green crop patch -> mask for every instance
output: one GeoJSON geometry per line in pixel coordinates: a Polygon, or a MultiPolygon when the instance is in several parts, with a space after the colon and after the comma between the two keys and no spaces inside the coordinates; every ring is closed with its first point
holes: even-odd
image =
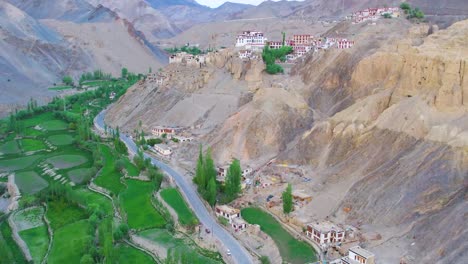
{"type": "Polygon", "coordinates": [[[53,165],[55,168],[60,169],[66,169],[78,166],[83,164],[87,162],[88,160],[85,156],[81,155],[59,155],[47,159],[47,162],[53,165]]]}
{"type": "Polygon", "coordinates": [[[242,217],[251,224],[256,224],[260,225],[262,231],[268,234],[275,242],[279,249],[282,258],[289,263],[312,263],[317,260],[316,253],[314,249],[310,245],[305,242],[297,240],[289,233],[269,214],[257,208],[246,208],[241,211],[242,217]]]}
{"type": "Polygon", "coordinates": [[[61,264],[65,263],[70,264],[79,264],[82,256],[86,253],[89,246],[92,245],[92,241],[93,237],[88,234],[90,227],[90,223],[86,220],[82,220],[67,225],[59,229],[54,229],[54,238],[51,250],[48,259],[48,264],[61,264]]]}
{"type": "Polygon", "coordinates": [[[34,263],[40,263],[44,257],[46,253],[48,248],[49,240],[47,228],[45,225],[42,225],[37,227],[21,231],[19,233],[20,236],[26,244],[30,252],[33,259],[34,263]]]}
{"type": "Polygon", "coordinates": [[[165,219],[155,209],[151,203],[151,196],[154,189],[154,184],[151,182],[144,182],[136,180],[126,180],[128,187],[120,196],[121,204],[128,217],[128,224],[130,228],[139,229],[145,229],[155,227],[163,227],[166,223],[165,219]]]}
{"type": "Polygon", "coordinates": [[[116,248],[118,263],[125,263],[146,264],[150,264],[154,263],[154,261],[152,257],[142,251],[127,245],[120,245],[116,247],[116,248]]]}
{"type": "Polygon", "coordinates": [[[109,146],[105,145],[99,145],[100,149],[104,159],[104,165],[101,172],[95,180],[94,183],[110,191],[114,194],[118,194],[126,188],[120,181],[121,176],[122,177],[121,173],[116,170],[115,165],[116,159],[112,151],[109,146]]]}
{"type": "Polygon", "coordinates": [[[3,171],[12,171],[21,170],[26,168],[32,165],[43,156],[39,155],[33,155],[31,156],[27,156],[19,158],[12,159],[0,160],[0,172],[3,171]]]}
{"type": "Polygon", "coordinates": [[[23,192],[29,194],[34,194],[40,191],[48,186],[48,182],[39,176],[36,172],[32,171],[25,171],[27,172],[22,172],[16,173],[15,177],[15,181],[22,193],[23,192]]]}
{"type": "Polygon", "coordinates": [[[71,145],[74,141],[74,137],[68,134],[59,134],[57,135],[53,135],[48,137],[48,141],[54,145],[57,146],[71,145]]]}
{"type": "Polygon", "coordinates": [[[76,184],[80,184],[84,182],[86,179],[90,179],[96,172],[97,171],[93,168],[80,168],[78,169],[70,170],[67,174],[70,179],[71,180],[76,184]]]}
{"type": "Polygon", "coordinates": [[[49,121],[45,121],[39,125],[41,126],[41,127],[47,130],[52,131],[64,130],[68,128],[68,127],[67,123],[61,120],[47,120],[49,121]]]}
{"type": "Polygon", "coordinates": [[[173,188],[169,188],[161,191],[161,196],[167,204],[169,204],[176,212],[179,218],[179,222],[183,225],[195,225],[199,222],[182,197],[180,193],[177,189],[173,188]]]}
{"type": "Polygon", "coordinates": [[[47,217],[53,230],[56,230],[64,226],[89,217],[85,211],[85,210],[75,205],[72,205],[64,201],[53,201],[48,203],[47,217]]]}
{"type": "Polygon", "coordinates": [[[48,90],[59,91],[67,90],[72,89],[74,88],[71,86],[55,86],[53,87],[49,87],[48,90]]]}
{"type": "Polygon", "coordinates": [[[20,153],[20,149],[19,148],[16,140],[10,140],[0,145],[0,153],[7,154],[15,154],[20,153]]]}
{"type": "Polygon", "coordinates": [[[24,152],[35,151],[43,150],[47,148],[45,144],[42,140],[32,139],[22,139],[20,143],[24,152]]]}

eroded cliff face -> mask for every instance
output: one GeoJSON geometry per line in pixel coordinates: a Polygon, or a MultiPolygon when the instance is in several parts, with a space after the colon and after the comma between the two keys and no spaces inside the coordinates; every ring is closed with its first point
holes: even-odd
{"type": "Polygon", "coordinates": [[[276,156],[278,162],[300,165],[312,180],[297,187],[311,192],[314,201],[292,214],[308,221],[330,218],[337,222],[356,225],[365,233],[380,234],[374,239],[362,239],[368,248],[377,254],[380,263],[398,263],[401,259],[407,263],[460,263],[468,257],[467,232],[468,141],[467,72],[465,64],[468,59],[468,21],[464,21],[428,36],[429,27],[425,25],[411,25],[405,19],[380,20],[377,26],[341,24],[324,34],[331,38],[342,34],[355,36],[356,45],[348,50],[331,49],[310,55],[294,67],[291,76],[268,76],[261,72],[265,65],[260,61],[241,61],[229,50],[210,55],[208,66],[200,68],[170,66],[164,70],[170,77],[166,84],[161,87],[147,81],[132,87],[109,112],[106,121],[132,132],[140,119],[147,130],[156,125],[186,126],[199,138],[197,143],[185,145],[175,155],[176,159],[194,161],[200,143],[212,147],[217,164],[223,164],[233,157],[240,158],[242,163],[258,167],[276,156]]]}
{"type": "Polygon", "coordinates": [[[468,58],[468,21],[462,21],[447,29],[415,41],[414,30],[406,33],[407,37],[373,51],[365,50],[358,46],[355,54],[329,54],[309,60],[333,69],[318,75],[309,72],[311,66],[305,66],[299,72],[310,87],[310,100],[327,116],[304,133],[294,149],[281,154],[283,161],[310,166],[315,182],[310,185],[315,201],[295,213],[318,219],[329,217],[337,221],[360,226],[365,230],[379,233],[382,238],[367,242],[369,248],[376,253],[382,263],[394,263],[401,260],[411,263],[463,263],[467,258],[468,239],[466,217],[468,210],[467,194],[468,178],[468,138],[467,71],[465,65],[468,58]],[[353,64],[349,63],[360,51],[362,56],[353,64]],[[331,57],[334,66],[328,65],[331,57]]]}

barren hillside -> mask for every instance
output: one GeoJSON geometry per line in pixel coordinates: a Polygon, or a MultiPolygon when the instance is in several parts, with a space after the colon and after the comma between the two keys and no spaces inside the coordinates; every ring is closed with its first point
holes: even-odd
{"type": "Polygon", "coordinates": [[[353,36],[357,43],[351,50],[331,49],[310,55],[294,67],[292,76],[269,76],[261,74],[261,62],[241,62],[231,56],[229,49],[213,55],[208,66],[198,69],[187,68],[165,69],[166,73],[172,72],[169,82],[160,88],[148,82],[143,82],[133,87],[109,112],[107,121],[132,132],[140,119],[147,130],[156,125],[176,125],[189,127],[198,137],[197,143],[188,145],[176,153],[175,159],[189,161],[195,159],[199,142],[212,146],[217,163],[222,164],[232,157],[240,158],[243,163],[256,167],[276,156],[279,163],[294,164],[303,169],[313,181],[301,184],[301,188],[309,191],[314,198],[310,204],[294,212],[294,216],[305,221],[328,218],[340,223],[351,224],[360,228],[364,235],[362,243],[375,253],[380,263],[397,263],[402,260],[408,263],[464,263],[468,247],[466,217],[468,206],[466,198],[468,175],[468,89],[466,63],[467,59],[468,21],[459,22],[446,29],[428,35],[429,27],[423,24],[413,25],[402,19],[380,20],[376,26],[343,22],[323,35],[335,37],[353,36]]]}

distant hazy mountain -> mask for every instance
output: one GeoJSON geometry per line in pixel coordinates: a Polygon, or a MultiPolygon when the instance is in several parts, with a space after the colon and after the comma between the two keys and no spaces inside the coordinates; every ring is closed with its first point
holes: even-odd
{"type": "Polygon", "coordinates": [[[55,95],[46,89],[56,83],[60,83],[63,76],[68,75],[75,77],[86,71],[98,69],[118,75],[122,67],[126,67],[131,71],[142,73],[147,72],[150,67],[154,69],[161,67],[167,59],[161,51],[148,42],[141,32],[135,30],[132,24],[108,9],[101,6],[95,7],[84,1],[76,0],[65,1],[59,0],[36,1],[32,2],[26,1],[12,0],[13,5],[4,1],[0,1],[0,81],[0,115],[4,114],[15,105],[24,103],[32,97],[40,99],[55,95]],[[24,11],[13,4],[25,9],[24,11]]]}
{"type": "Polygon", "coordinates": [[[78,22],[86,22],[109,21],[115,18],[110,12],[102,12],[103,10],[96,14],[96,8],[86,1],[82,0],[9,0],[9,2],[30,15],[32,17],[36,19],[51,19],[64,20],[78,22]]]}

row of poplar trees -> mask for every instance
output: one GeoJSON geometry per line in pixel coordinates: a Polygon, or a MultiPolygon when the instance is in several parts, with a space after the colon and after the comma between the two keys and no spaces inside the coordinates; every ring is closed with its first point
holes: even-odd
{"type": "Polygon", "coordinates": [[[241,169],[239,160],[234,159],[228,170],[224,188],[218,188],[216,181],[217,171],[214,162],[212,158],[211,149],[208,149],[204,156],[200,147],[199,157],[197,163],[196,172],[194,180],[198,187],[198,191],[207,202],[212,206],[214,206],[217,200],[218,194],[218,190],[223,191],[219,194],[222,198],[223,202],[228,203],[237,198],[241,190],[241,169]]]}

